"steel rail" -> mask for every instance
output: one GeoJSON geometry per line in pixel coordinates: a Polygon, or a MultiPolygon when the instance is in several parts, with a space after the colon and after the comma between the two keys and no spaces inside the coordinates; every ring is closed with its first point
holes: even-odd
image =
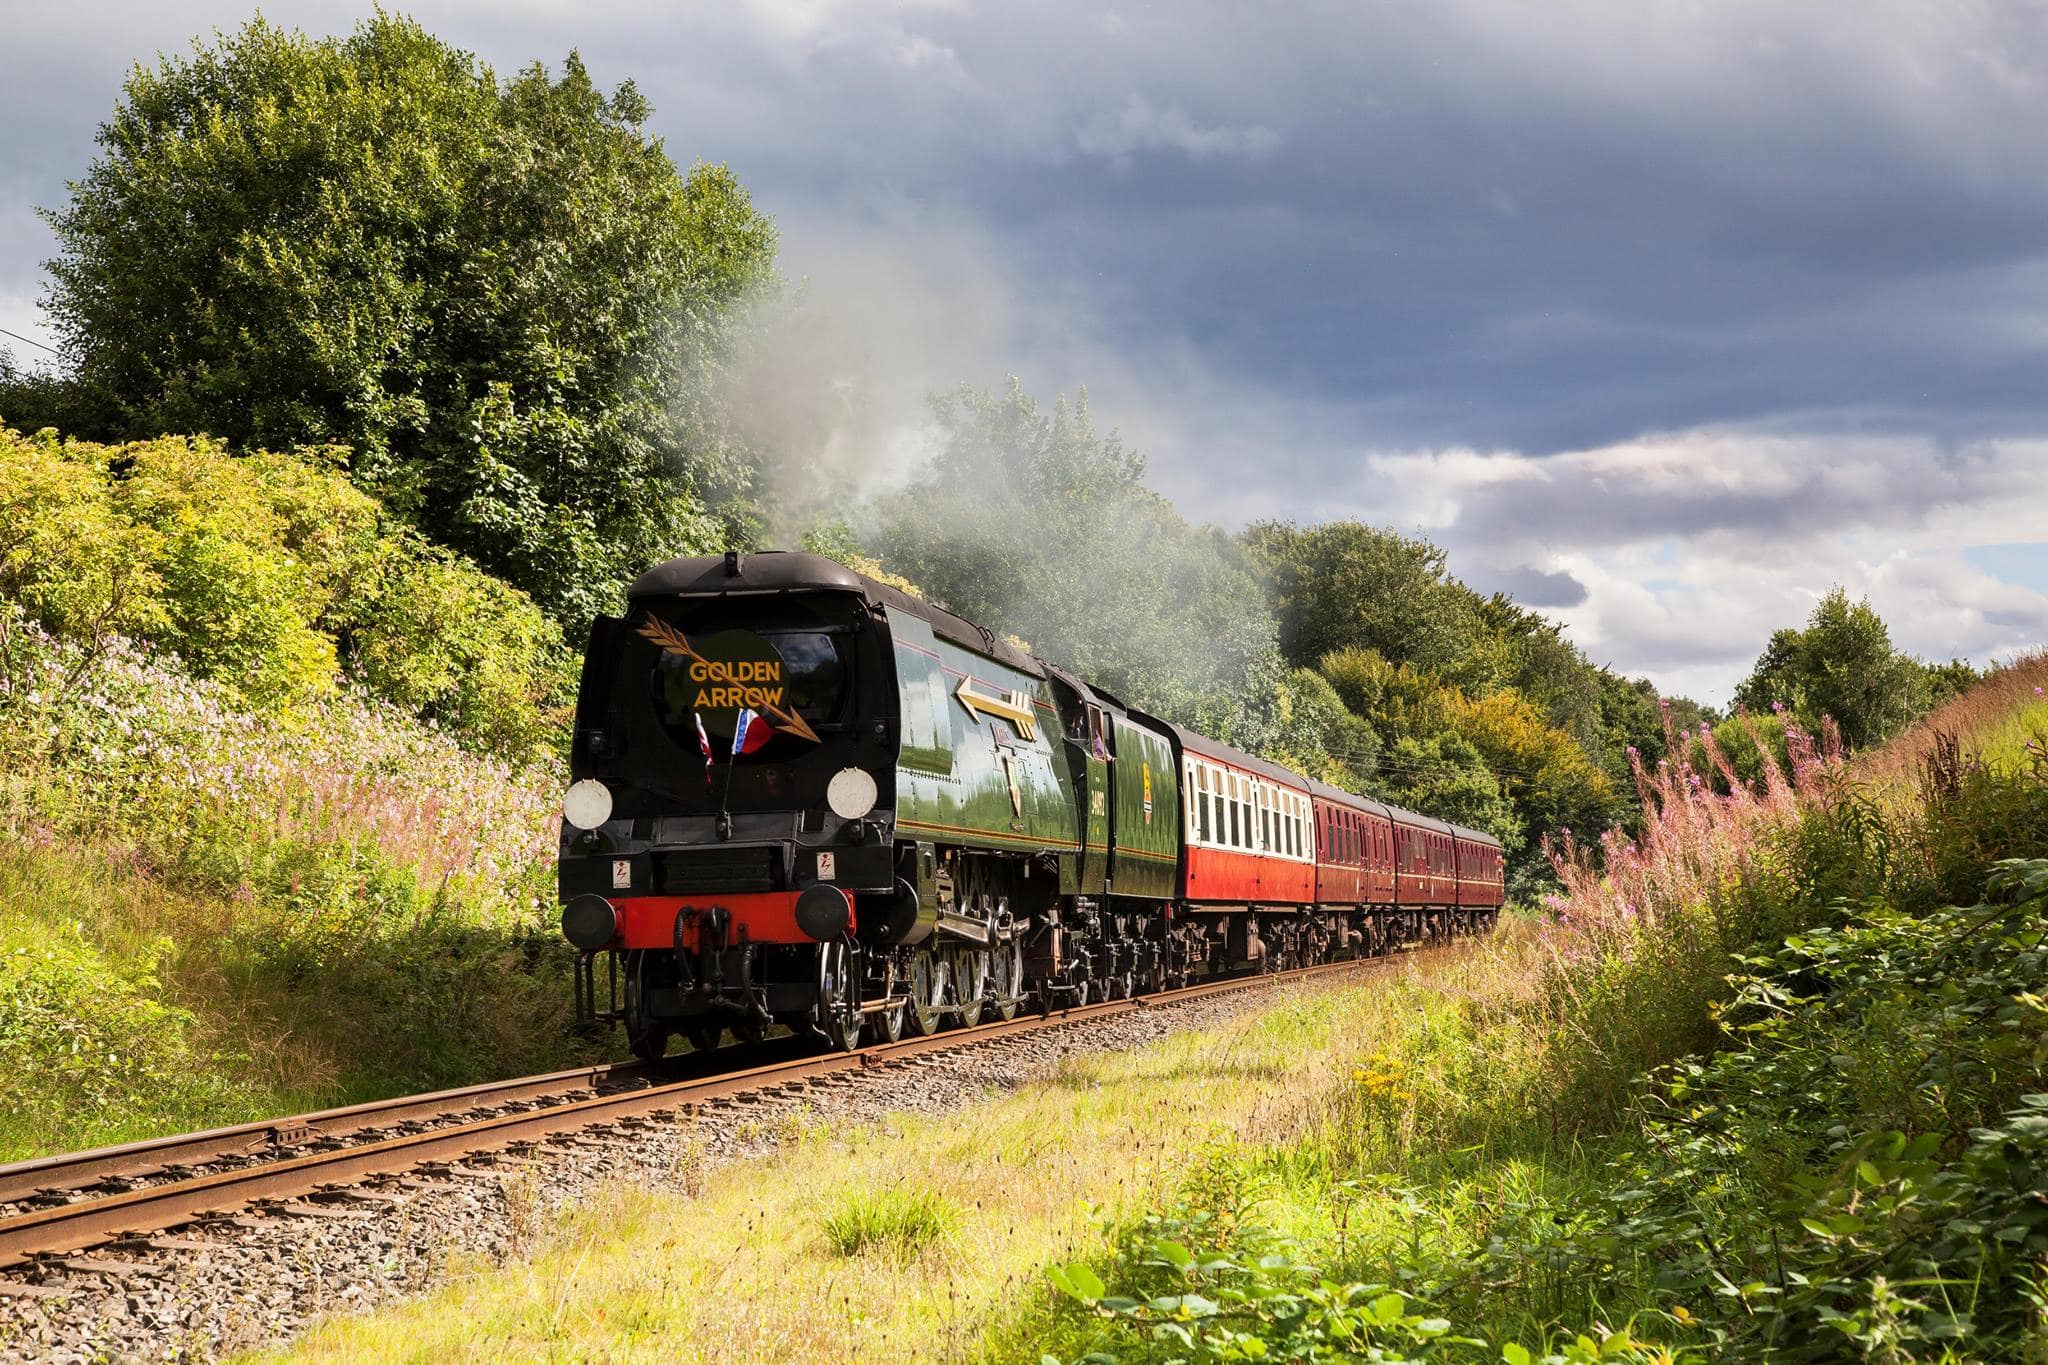
{"type": "Polygon", "coordinates": [[[153,1176],[171,1167],[200,1165],[223,1159],[257,1156],[264,1152],[391,1125],[441,1117],[483,1107],[590,1089],[606,1079],[651,1071],[644,1063],[613,1065],[602,1064],[360,1104],[14,1162],[0,1165],[0,1205],[82,1189],[110,1180],[153,1176]]]}
{"type": "MultiPolygon", "coordinates": [[[[17,1268],[41,1256],[73,1253],[105,1242],[148,1235],[258,1204],[315,1194],[354,1183],[538,1142],[552,1136],[668,1111],[689,1113],[702,1104],[842,1073],[883,1066],[923,1054],[967,1049],[997,1039],[1219,994],[1272,987],[1314,976],[1384,968],[1398,954],[1206,982],[1152,995],[1067,1007],[847,1052],[829,1053],[703,1077],[672,1081],[266,1162],[0,1217],[0,1268],[17,1268]]],[[[592,1068],[396,1100],[383,1110],[386,1123],[392,1107],[422,1108],[447,1097],[551,1084],[573,1077],[593,1078],[613,1068],[592,1068]]],[[[112,1161],[114,1153],[168,1148],[218,1139],[228,1142],[280,1126],[258,1124],[101,1150],[81,1157],[112,1161]]],[[[302,1117],[308,1119],[373,1111],[379,1106],[367,1105],[302,1117]]],[[[74,1158],[58,1157],[14,1166],[58,1166],[74,1158]]]]}

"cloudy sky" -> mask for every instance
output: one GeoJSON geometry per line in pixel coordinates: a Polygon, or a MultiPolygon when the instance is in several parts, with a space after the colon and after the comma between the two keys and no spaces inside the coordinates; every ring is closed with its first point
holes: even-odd
{"type": "MultiPolygon", "coordinates": [[[[502,69],[580,49],[600,81],[637,80],[674,157],[729,162],[783,229],[785,272],[811,280],[811,326],[790,366],[861,395],[864,420],[815,455],[885,477],[918,451],[925,391],[1016,374],[1042,396],[1087,385],[1096,415],[1146,451],[1157,484],[1197,520],[1356,517],[1436,537],[1466,580],[1553,611],[1594,659],[1710,701],[1723,701],[1775,626],[1797,623],[1834,582],[1871,598],[1908,649],[1984,661],[2048,639],[2048,9],[2029,3],[1667,3],[1662,0],[1367,0],[1277,8],[1218,3],[648,4],[442,1],[407,11],[502,69]]],[[[35,216],[86,163],[126,66],[250,14],[215,0],[89,3],[13,13],[0,118],[0,328],[48,339],[35,305],[50,239],[35,216]]],[[[346,30],[366,6],[271,0],[270,18],[322,33],[346,30]]]]}

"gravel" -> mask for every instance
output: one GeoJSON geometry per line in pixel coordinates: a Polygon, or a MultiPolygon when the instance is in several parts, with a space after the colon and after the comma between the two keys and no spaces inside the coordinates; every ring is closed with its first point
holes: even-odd
{"type": "Polygon", "coordinates": [[[287,1341],[322,1316],[363,1312],[433,1286],[454,1257],[500,1260],[521,1254],[554,1209],[582,1199],[609,1181],[692,1188],[706,1169],[769,1152],[800,1126],[862,1124],[895,1113],[945,1115],[1045,1076],[1067,1056],[1135,1048],[1172,1032],[1202,1028],[1275,999],[1267,992],[1234,992],[1138,1010],[797,1084],[775,1093],[705,1103],[693,1116],[630,1119],[494,1157],[480,1156],[337,1193],[211,1220],[143,1241],[97,1248],[78,1258],[0,1275],[0,1361],[66,1362],[200,1360],[287,1341]]]}

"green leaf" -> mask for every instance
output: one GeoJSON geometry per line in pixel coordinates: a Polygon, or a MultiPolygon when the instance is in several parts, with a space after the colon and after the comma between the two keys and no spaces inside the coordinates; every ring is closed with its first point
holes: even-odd
{"type": "Polygon", "coordinates": [[[1501,1345],[1500,1349],[1502,1362],[1506,1365],[1532,1365],[1533,1356],[1527,1348],[1514,1342],[1506,1342],[1501,1345]]]}
{"type": "Polygon", "coordinates": [[[1168,1240],[1161,1240],[1153,1244],[1153,1253],[1155,1257],[1178,1270],[1185,1271],[1194,1265],[1195,1259],[1192,1253],[1180,1243],[1168,1240]]]}
{"type": "Polygon", "coordinates": [[[1057,1289],[1086,1304],[1092,1305],[1101,1300],[1106,1292],[1106,1286],[1098,1275],[1086,1264],[1074,1263],[1055,1267],[1048,1271],[1048,1277],[1057,1289]]]}

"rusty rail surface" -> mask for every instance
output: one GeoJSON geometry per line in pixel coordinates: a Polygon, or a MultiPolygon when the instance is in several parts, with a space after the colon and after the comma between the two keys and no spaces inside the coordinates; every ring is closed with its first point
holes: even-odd
{"type": "MultiPolygon", "coordinates": [[[[42,1256],[74,1253],[106,1242],[144,1236],[263,1203],[317,1194],[374,1178],[454,1162],[466,1156],[524,1146],[564,1133],[668,1111],[688,1113],[703,1103],[888,1064],[916,1055],[970,1048],[992,1040],[1216,994],[1265,988],[1325,974],[1379,969],[1397,959],[1398,954],[1201,983],[1150,995],[1058,1009],[842,1053],[827,1053],[705,1076],[647,1084],[502,1114],[102,1195],[90,1194],[0,1219],[0,1268],[17,1268],[42,1256]]],[[[496,1104],[573,1094],[612,1079],[654,1074],[655,1068],[638,1065],[577,1069],[22,1162],[0,1168],[0,1200],[78,1193],[88,1185],[160,1174],[168,1167],[192,1165],[476,1110],[496,1104]]]]}
{"type": "Polygon", "coordinates": [[[607,1078],[652,1070],[638,1063],[628,1066],[598,1065],[379,1101],[52,1156],[0,1165],[0,1205],[91,1187],[109,1181],[154,1176],[168,1169],[260,1155],[266,1151],[403,1123],[438,1119],[467,1110],[591,1089],[607,1078]]]}

